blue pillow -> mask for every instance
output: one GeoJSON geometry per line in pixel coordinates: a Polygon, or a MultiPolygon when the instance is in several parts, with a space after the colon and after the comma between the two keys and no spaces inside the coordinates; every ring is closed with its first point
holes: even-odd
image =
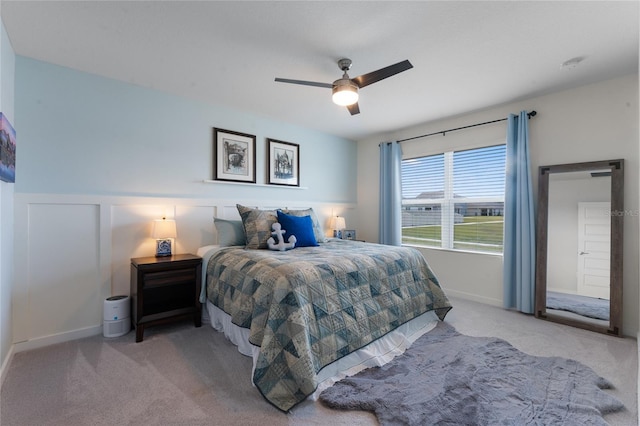
{"type": "Polygon", "coordinates": [[[296,237],[297,241],[295,245],[297,247],[303,247],[318,246],[318,244],[314,234],[313,223],[310,216],[295,216],[286,214],[279,210],[277,212],[278,221],[281,225],[281,228],[286,231],[284,235],[284,241],[288,242],[290,234],[296,237]]]}

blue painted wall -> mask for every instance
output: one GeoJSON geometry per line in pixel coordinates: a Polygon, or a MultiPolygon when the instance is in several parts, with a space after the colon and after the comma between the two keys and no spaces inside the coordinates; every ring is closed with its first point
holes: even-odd
{"type": "Polygon", "coordinates": [[[16,56],[16,112],[15,128],[20,133],[15,193],[33,193],[197,197],[269,199],[282,196],[281,190],[271,188],[205,184],[203,180],[212,179],[213,171],[212,149],[213,127],[257,135],[257,183],[266,183],[266,137],[300,144],[301,186],[309,188],[295,193],[297,198],[319,202],[356,202],[357,147],[355,142],[218,105],[200,102],[23,57],[16,56]]]}

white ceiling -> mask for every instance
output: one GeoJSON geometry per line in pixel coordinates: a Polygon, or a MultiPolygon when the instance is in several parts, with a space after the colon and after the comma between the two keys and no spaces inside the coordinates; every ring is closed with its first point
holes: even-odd
{"type": "Polygon", "coordinates": [[[361,2],[261,1],[17,1],[1,0],[2,19],[16,54],[203,101],[219,104],[352,139],[360,139],[367,136],[614,77],[638,72],[639,30],[639,2],[585,1],[514,2],[404,1],[361,2]],[[277,83],[275,77],[331,83],[342,75],[335,61],[342,57],[352,58],[351,78],[409,58],[415,68],[360,90],[360,114],[352,117],[345,108],[332,104],[330,89],[277,83]],[[585,57],[580,66],[563,70],[561,63],[575,57],[585,57]]]}

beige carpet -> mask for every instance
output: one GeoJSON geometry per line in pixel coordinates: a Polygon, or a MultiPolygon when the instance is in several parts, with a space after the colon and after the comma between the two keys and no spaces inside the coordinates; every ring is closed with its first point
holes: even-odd
{"type": "MultiPolygon", "coordinates": [[[[136,344],[134,334],[112,339],[96,336],[39,349],[15,354],[1,391],[0,422],[1,426],[20,425],[286,425],[376,425],[375,417],[368,413],[333,411],[316,402],[307,401],[294,408],[290,414],[284,414],[267,403],[250,383],[251,360],[238,353],[224,337],[206,325],[196,330],[189,321],[179,324],[149,328],[145,333],[145,341],[136,344]]],[[[521,350],[534,355],[573,358],[587,365],[612,382],[616,388],[608,392],[622,400],[627,410],[604,417],[610,425],[637,425],[637,348],[635,340],[611,337],[535,319],[529,316],[452,297],[454,308],[446,319],[461,333],[477,336],[493,336],[505,339],[521,350]]]]}

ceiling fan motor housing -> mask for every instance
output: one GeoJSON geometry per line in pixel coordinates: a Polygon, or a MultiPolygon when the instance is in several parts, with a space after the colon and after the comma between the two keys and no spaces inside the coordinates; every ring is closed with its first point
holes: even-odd
{"type": "Polygon", "coordinates": [[[341,70],[345,72],[349,70],[351,68],[352,62],[351,60],[347,58],[343,58],[338,61],[338,65],[341,70]]]}

